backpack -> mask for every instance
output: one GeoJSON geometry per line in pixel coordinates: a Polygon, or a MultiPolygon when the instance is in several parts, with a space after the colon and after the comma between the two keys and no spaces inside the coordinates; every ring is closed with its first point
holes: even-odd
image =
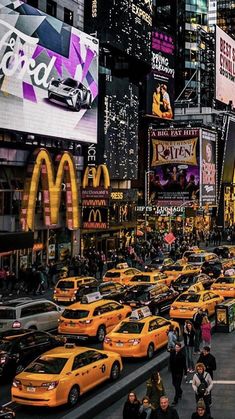
{"type": "Polygon", "coordinates": [[[204,378],[200,379],[198,373],[197,375],[200,381],[200,383],[197,389],[197,391],[199,396],[204,396],[207,388],[208,386],[208,385],[205,379],[207,375],[207,372],[204,378]]]}

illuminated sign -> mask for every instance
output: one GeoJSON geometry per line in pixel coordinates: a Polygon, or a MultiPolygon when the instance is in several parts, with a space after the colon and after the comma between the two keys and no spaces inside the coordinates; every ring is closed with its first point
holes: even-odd
{"type": "Polygon", "coordinates": [[[110,194],[110,182],[109,173],[108,169],[106,165],[99,165],[97,168],[89,165],[86,169],[84,174],[82,187],[82,205],[85,206],[96,207],[100,207],[107,206],[110,194]],[[103,173],[103,186],[101,186],[101,176],[103,173]],[[92,186],[89,185],[92,184],[92,186]]]}
{"type": "Polygon", "coordinates": [[[124,198],[124,193],[122,192],[111,192],[111,199],[114,200],[123,200],[124,198]]]}
{"type": "Polygon", "coordinates": [[[27,175],[25,183],[22,201],[21,216],[21,221],[23,230],[34,230],[35,209],[40,177],[42,185],[42,200],[44,208],[44,224],[49,227],[58,224],[62,185],[65,184],[66,198],[66,203],[67,227],[71,230],[75,230],[79,228],[79,207],[77,181],[77,175],[75,166],[72,155],[68,152],[64,152],[57,157],[58,168],[55,176],[54,164],[49,153],[46,149],[39,149],[33,154],[34,162],[28,166],[27,175]]]}
{"type": "Polygon", "coordinates": [[[159,165],[172,163],[179,164],[184,164],[197,165],[196,152],[197,138],[193,138],[189,140],[166,141],[162,140],[158,140],[152,139],[153,149],[153,153],[152,166],[156,166],[159,165]]]}
{"type": "Polygon", "coordinates": [[[108,169],[106,165],[99,165],[98,168],[88,166],[85,171],[83,179],[83,185],[82,183],[83,188],[85,188],[89,186],[89,179],[91,179],[94,188],[100,186],[101,175],[103,171],[104,181],[104,189],[108,189],[110,186],[110,180],[109,173],[108,169]]]}
{"type": "Polygon", "coordinates": [[[216,99],[226,104],[232,101],[233,108],[235,105],[235,40],[233,39],[226,33],[220,28],[216,25],[216,67],[215,71],[216,77],[216,99]]]}
{"type": "Polygon", "coordinates": [[[86,229],[106,229],[108,226],[108,209],[106,208],[83,208],[83,228],[86,229]]]}

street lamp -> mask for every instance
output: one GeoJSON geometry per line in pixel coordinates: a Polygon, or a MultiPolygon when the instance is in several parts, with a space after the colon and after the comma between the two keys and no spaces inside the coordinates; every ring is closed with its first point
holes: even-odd
{"type": "Polygon", "coordinates": [[[149,195],[148,190],[149,192],[148,183],[149,174],[154,172],[152,170],[148,170],[146,171],[145,172],[145,218],[144,216],[145,223],[144,236],[145,242],[147,239],[147,208],[149,201],[149,195]]]}

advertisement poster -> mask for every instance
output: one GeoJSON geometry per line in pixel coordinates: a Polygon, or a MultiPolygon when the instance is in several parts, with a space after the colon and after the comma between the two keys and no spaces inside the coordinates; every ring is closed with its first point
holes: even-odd
{"type": "Polygon", "coordinates": [[[71,257],[71,243],[61,243],[59,244],[58,245],[58,256],[60,261],[64,261],[71,257]]]}
{"type": "Polygon", "coordinates": [[[99,47],[98,40],[40,11],[21,1],[0,0],[0,127],[23,132],[77,140],[85,142],[97,142],[97,102],[96,98],[98,94],[98,55],[99,47]]]}
{"type": "Polygon", "coordinates": [[[190,200],[197,201],[199,198],[199,184],[200,178],[199,163],[199,129],[193,129],[186,128],[182,129],[164,129],[151,131],[151,142],[150,146],[151,154],[151,161],[150,185],[149,189],[150,193],[150,201],[152,204],[170,206],[179,205],[190,200]]]}
{"type": "Polygon", "coordinates": [[[173,106],[174,102],[174,89],[175,79],[174,56],[175,46],[172,37],[156,31],[152,33],[152,71],[147,78],[147,102],[146,113],[159,118],[168,119],[172,119],[174,116],[174,110],[173,106]]]}
{"type": "Polygon", "coordinates": [[[201,136],[202,144],[202,151],[201,156],[202,160],[201,165],[201,205],[208,203],[216,205],[216,138],[216,134],[208,131],[202,130],[202,138],[201,136]]]}
{"type": "Polygon", "coordinates": [[[235,131],[235,119],[230,117],[229,117],[226,129],[225,145],[224,150],[224,154],[223,161],[224,159],[223,171],[223,175],[222,177],[223,183],[228,184],[232,184],[234,183],[234,179],[235,157],[235,149],[234,145],[235,131]]]}
{"type": "Polygon", "coordinates": [[[233,39],[221,29],[216,25],[216,67],[215,71],[216,77],[216,99],[226,104],[232,103],[233,107],[235,107],[235,40],[233,39]]]}
{"type": "Polygon", "coordinates": [[[56,251],[55,244],[49,244],[48,247],[48,259],[50,260],[54,260],[56,255],[55,253],[56,251]]]}
{"type": "Polygon", "coordinates": [[[84,207],[82,212],[83,226],[84,229],[104,229],[108,228],[109,222],[109,209],[107,208],[88,208],[84,207]]]}

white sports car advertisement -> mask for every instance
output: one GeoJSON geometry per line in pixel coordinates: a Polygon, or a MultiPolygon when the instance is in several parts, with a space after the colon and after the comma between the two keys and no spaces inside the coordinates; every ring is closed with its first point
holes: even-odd
{"type": "Polygon", "coordinates": [[[21,132],[64,138],[93,143],[97,142],[97,106],[98,84],[98,59],[99,45],[97,39],[78,30],[20,1],[0,0],[0,127],[21,132]]]}

